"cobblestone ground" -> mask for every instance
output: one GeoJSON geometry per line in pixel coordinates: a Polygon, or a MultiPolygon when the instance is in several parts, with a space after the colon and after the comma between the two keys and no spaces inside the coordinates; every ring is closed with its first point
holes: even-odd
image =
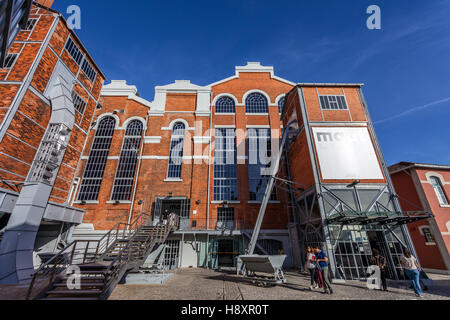
{"type": "MultiPolygon", "coordinates": [[[[118,285],[109,300],[419,300],[409,288],[405,287],[389,288],[389,292],[385,292],[368,290],[364,282],[348,282],[344,284],[333,284],[335,295],[325,295],[320,290],[314,291],[309,290],[309,280],[307,275],[290,272],[287,275],[288,284],[269,288],[261,288],[247,282],[233,274],[200,269],[191,269],[187,270],[178,270],[175,276],[163,285],[118,285]]],[[[450,300],[450,276],[433,275],[434,284],[425,294],[425,300],[450,300]]]]}

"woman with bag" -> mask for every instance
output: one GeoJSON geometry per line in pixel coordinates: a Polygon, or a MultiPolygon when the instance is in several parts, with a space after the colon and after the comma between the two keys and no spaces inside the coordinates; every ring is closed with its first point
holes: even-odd
{"type": "Polygon", "coordinates": [[[316,264],[316,257],[312,248],[308,247],[306,252],[307,254],[306,269],[309,270],[311,278],[311,283],[310,290],[317,289],[318,287],[317,283],[316,282],[316,269],[317,271],[316,264]]]}

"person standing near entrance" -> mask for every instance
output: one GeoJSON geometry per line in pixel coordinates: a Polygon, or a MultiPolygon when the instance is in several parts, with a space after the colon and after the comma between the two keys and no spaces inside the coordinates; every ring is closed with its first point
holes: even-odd
{"type": "Polygon", "coordinates": [[[316,282],[316,270],[317,272],[316,263],[316,257],[314,253],[314,250],[310,247],[308,247],[306,253],[307,258],[306,263],[306,267],[307,269],[310,273],[311,279],[311,284],[310,289],[312,290],[316,288],[318,288],[318,286],[316,282]]]}
{"type": "Polygon", "coordinates": [[[421,289],[420,280],[420,268],[416,258],[415,258],[407,248],[403,249],[404,254],[400,257],[402,267],[406,276],[411,280],[414,290],[417,296],[423,298],[424,296],[421,289]]]}
{"type": "Polygon", "coordinates": [[[162,225],[167,225],[168,221],[168,214],[169,216],[168,210],[167,211],[166,209],[162,215],[162,225]]]}
{"type": "Polygon", "coordinates": [[[386,268],[387,268],[386,260],[380,253],[377,249],[373,249],[373,255],[370,260],[371,264],[380,268],[380,271],[382,286],[383,291],[388,291],[387,286],[387,272],[386,268]]]}
{"type": "Polygon", "coordinates": [[[323,274],[324,288],[324,293],[334,294],[333,293],[333,292],[329,278],[329,269],[328,258],[325,252],[318,247],[316,247],[314,251],[315,251],[316,255],[316,259],[323,274]]]}

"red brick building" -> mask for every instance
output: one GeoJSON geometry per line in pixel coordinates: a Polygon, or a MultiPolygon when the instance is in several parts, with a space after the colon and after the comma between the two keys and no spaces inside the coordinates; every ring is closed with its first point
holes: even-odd
{"type": "MultiPolygon", "coordinates": [[[[98,102],[100,93],[105,77],[74,32],[69,28],[63,16],[54,10],[35,3],[31,10],[27,27],[19,32],[7,55],[6,64],[0,71],[0,215],[1,221],[0,230],[4,231],[2,245],[17,232],[13,227],[4,229],[9,222],[11,226],[26,223],[32,216],[28,215],[31,211],[27,207],[33,208],[34,220],[42,214],[42,224],[33,221],[34,228],[39,228],[36,244],[37,249],[54,251],[59,239],[66,237],[71,226],[82,222],[84,212],[70,206],[69,201],[72,187],[85,143],[98,102]],[[53,143],[58,143],[58,153],[53,160],[49,158],[53,143]],[[49,160],[55,161],[57,172],[47,172],[49,160]],[[43,183],[46,190],[39,190],[37,186],[43,183]],[[39,199],[39,209],[34,207],[39,199]],[[14,212],[20,208],[21,212],[14,212]],[[47,188],[49,193],[46,199],[47,188]]],[[[14,254],[5,246],[0,253],[0,259],[6,259],[14,254]]],[[[14,264],[18,264],[21,258],[16,257],[14,264]]],[[[2,271],[1,278],[10,276],[2,271]]]]}
{"type": "Polygon", "coordinates": [[[401,197],[401,204],[403,208],[410,210],[427,210],[434,214],[434,218],[428,220],[415,223],[410,225],[409,228],[414,244],[423,267],[429,271],[450,274],[450,257],[449,253],[450,243],[450,207],[449,203],[450,195],[450,166],[402,162],[389,168],[396,190],[401,197]]]}
{"type": "Polygon", "coordinates": [[[291,204],[300,246],[294,251],[303,252],[306,246],[319,246],[327,252],[335,279],[346,280],[359,280],[366,279],[371,256],[377,249],[387,260],[389,278],[398,280],[404,278],[400,262],[403,246],[414,250],[406,224],[428,217],[425,212],[411,214],[400,208],[379,144],[363,93],[361,84],[299,84],[286,96],[286,103],[282,117],[284,126],[289,133],[289,138],[286,148],[286,160],[291,199],[291,204]]]}
{"type": "MultiPolygon", "coordinates": [[[[84,237],[109,230],[117,223],[131,221],[139,213],[152,213],[156,222],[165,210],[176,211],[181,217],[181,231],[172,238],[173,249],[182,266],[233,266],[235,258],[246,246],[254,226],[268,180],[261,176],[259,159],[249,166],[248,140],[258,150],[281,136],[280,112],[285,94],[292,89],[293,83],[275,76],[273,67],[263,67],[258,63],[250,63],[243,67],[236,67],[235,76],[204,87],[195,85],[187,81],[177,81],[172,84],[156,88],[154,102],[147,101],[138,96],[136,87],[127,85],[125,81],[114,81],[103,87],[101,98],[102,110],[96,113],[95,126],[90,135],[77,176],[79,180],[72,200],[75,206],[86,211],[84,225],[75,230],[74,237],[84,237]],[[231,155],[233,161],[220,164],[216,160],[231,155]],[[183,160],[181,165],[171,165],[171,159],[178,157],[183,160]],[[192,243],[196,243],[201,247],[193,248],[192,243]]],[[[263,233],[259,248],[263,252],[276,252],[280,249],[290,250],[290,239],[287,231],[286,194],[280,190],[273,195],[263,226],[263,233]]],[[[293,264],[292,258],[288,263],[293,264]]]]}

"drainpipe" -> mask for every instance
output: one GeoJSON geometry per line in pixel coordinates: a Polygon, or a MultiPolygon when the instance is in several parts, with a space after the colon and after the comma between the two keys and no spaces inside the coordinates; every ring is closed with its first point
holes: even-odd
{"type": "Polygon", "coordinates": [[[139,158],[138,166],[136,174],[135,182],[134,187],[132,199],[129,213],[128,224],[129,226],[131,223],[132,215],[134,206],[137,189],[137,187],[142,161],[145,139],[146,132],[148,128],[149,115],[147,113],[145,125],[145,129],[142,134],[141,141],[141,148],[139,158]]]}
{"type": "Polygon", "coordinates": [[[210,206],[211,199],[210,198],[211,194],[210,190],[211,186],[211,169],[212,139],[213,134],[212,133],[212,110],[213,94],[211,91],[210,100],[210,122],[209,129],[210,133],[209,142],[209,149],[208,170],[208,181],[207,202],[207,214],[206,229],[208,232],[209,228],[210,206]]]}

